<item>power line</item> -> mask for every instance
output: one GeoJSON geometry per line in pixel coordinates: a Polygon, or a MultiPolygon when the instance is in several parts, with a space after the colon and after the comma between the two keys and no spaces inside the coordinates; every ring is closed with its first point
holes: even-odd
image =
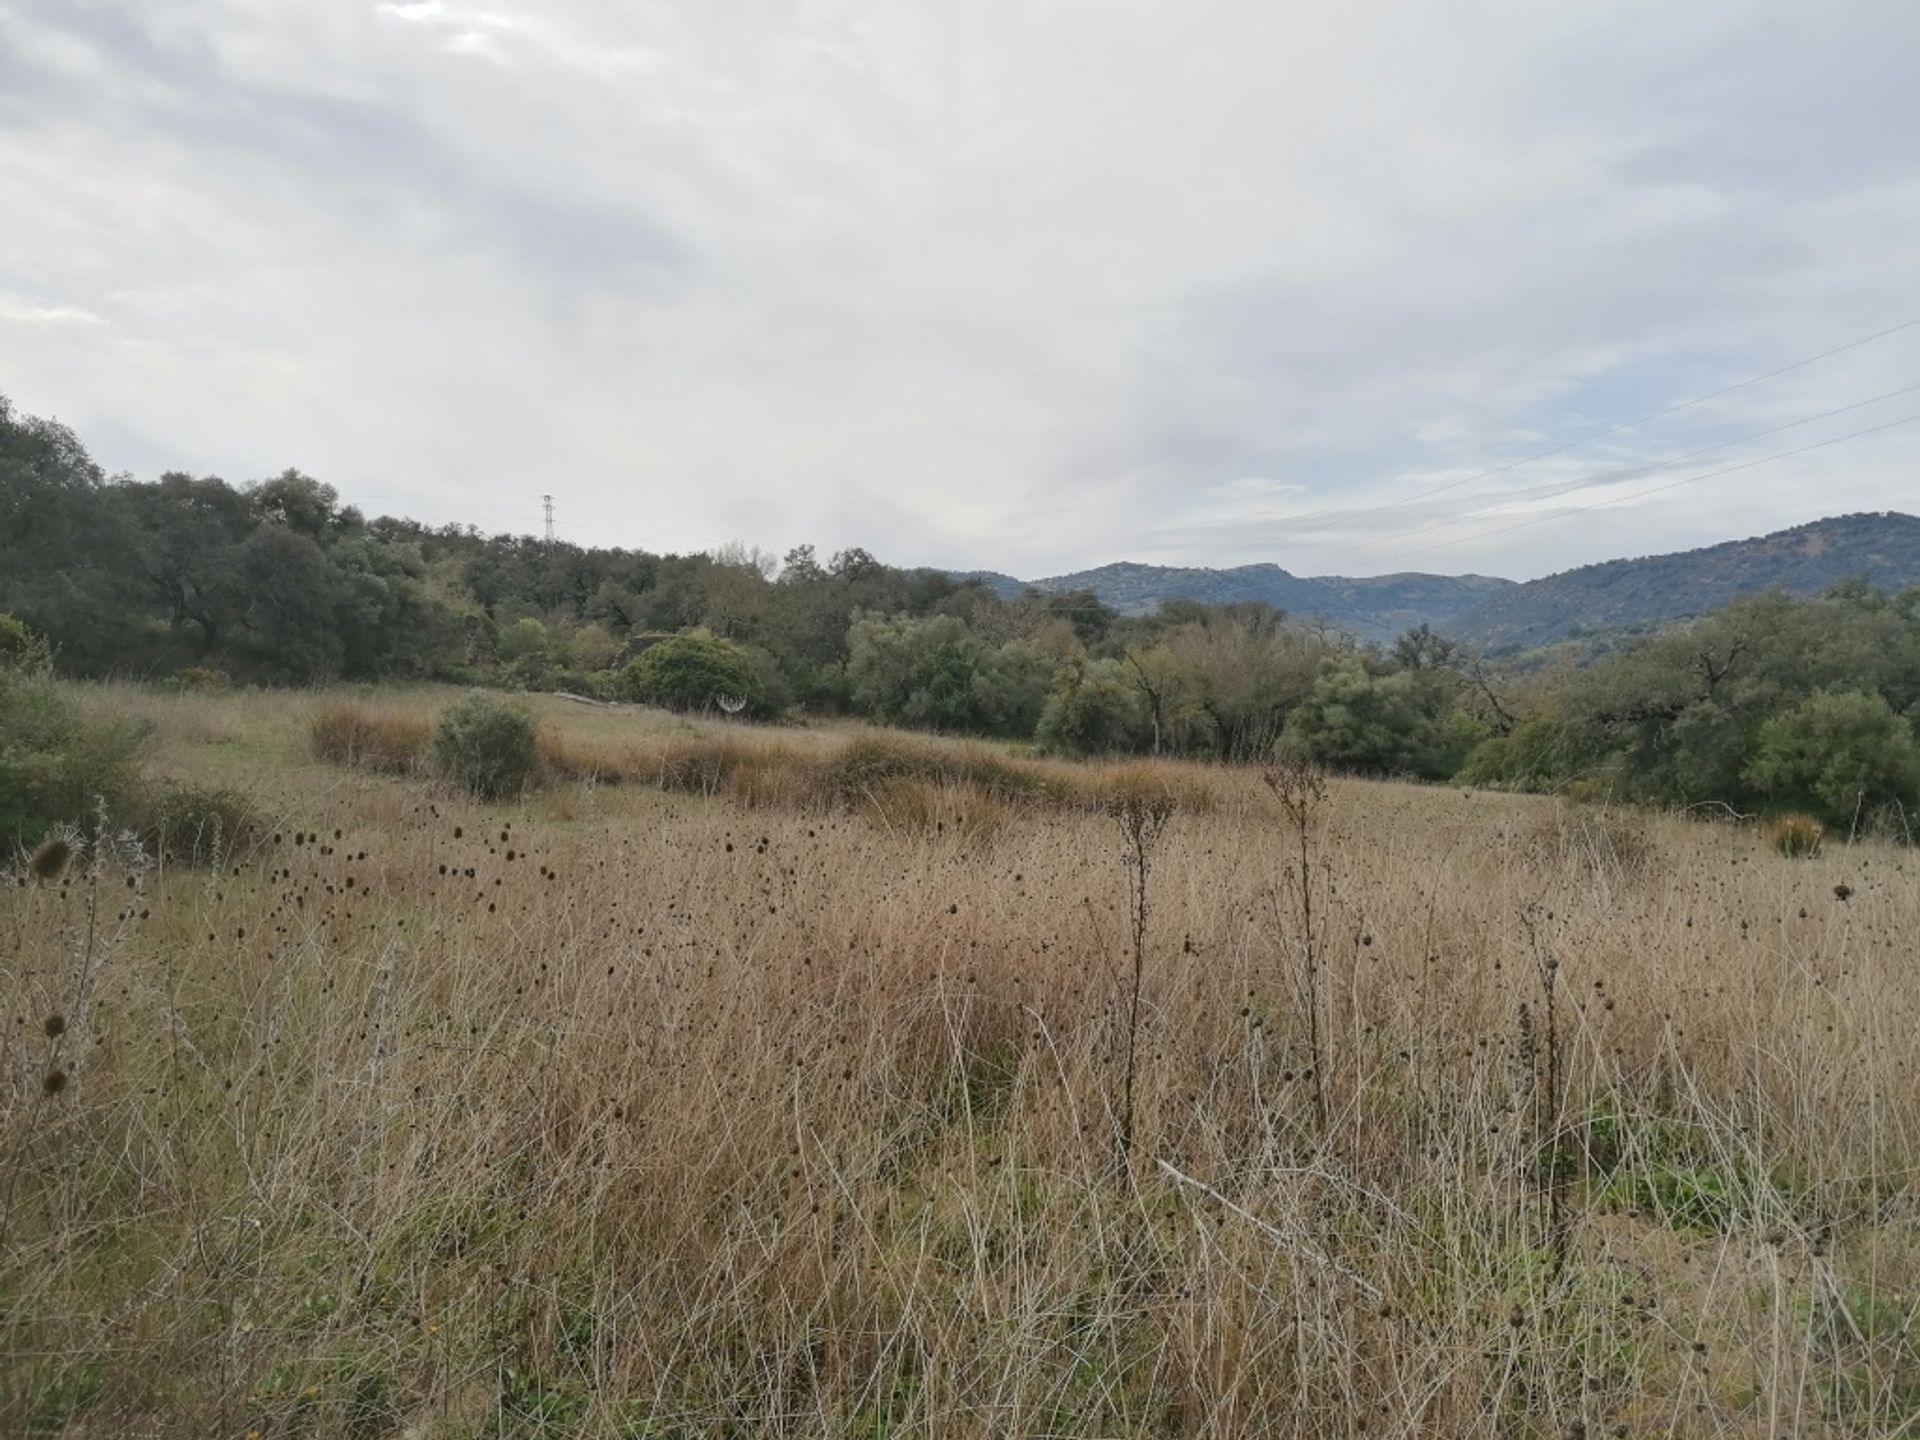
{"type": "Polygon", "coordinates": [[[1514,524],[1420,547],[1391,553],[1381,558],[1393,559],[1479,540],[1637,499],[1811,452],[1854,439],[1920,421],[1920,412],[1789,450],[1772,454],[1592,504],[1537,517],[1514,524]]]}
{"type": "MultiPolygon", "coordinates": [[[[1447,527],[1544,499],[1553,498],[1647,474],[1736,445],[1743,444],[1885,401],[1920,389],[1920,381],[1899,388],[1798,419],[1659,460],[1611,471],[1550,487],[1552,495],[1522,495],[1482,509],[1439,519],[1397,534],[1400,539],[1447,527]]],[[[1327,553],[1322,561],[1374,548],[1378,540],[1346,546],[1327,553]]]]}

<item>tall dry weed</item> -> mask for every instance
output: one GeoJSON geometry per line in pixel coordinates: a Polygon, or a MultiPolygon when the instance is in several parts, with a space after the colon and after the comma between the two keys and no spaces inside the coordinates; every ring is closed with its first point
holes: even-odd
{"type": "MultiPolygon", "coordinates": [[[[0,891],[0,1321],[8,1341],[0,1434],[1149,1436],[1910,1435],[1920,1249],[1920,1078],[1908,1061],[1920,1009],[1907,941],[1920,922],[1920,882],[1903,852],[1869,843],[1790,864],[1749,831],[1641,818],[1660,861],[1632,882],[1543,840],[1554,802],[1332,781],[1294,812],[1247,771],[1194,774],[1215,807],[1165,824],[1140,854],[1109,811],[909,772],[916,823],[879,825],[816,782],[835,737],[792,745],[743,731],[700,781],[602,788],[570,813],[289,768],[284,821],[251,864],[173,874],[109,844],[0,891]],[[987,798],[1004,808],[984,846],[953,815],[987,798]],[[750,804],[749,795],[790,773],[809,798],[750,804]],[[1124,1114],[1134,1160],[1116,1184],[1115,1138],[1124,1114]]],[[[635,736],[655,764],[688,737],[635,736]]],[[[268,702],[235,695],[226,713],[244,727],[268,702]]]]}
{"type": "Polygon", "coordinates": [[[315,756],[337,764],[389,774],[414,774],[424,768],[432,740],[432,727],[424,718],[409,713],[336,702],[316,708],[309,725],[309,740],[315,756]]]}

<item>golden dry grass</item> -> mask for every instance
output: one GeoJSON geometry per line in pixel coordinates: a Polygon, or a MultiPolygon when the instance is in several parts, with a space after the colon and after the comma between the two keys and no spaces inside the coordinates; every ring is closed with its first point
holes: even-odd
{"type": "Polygon", "coordinates": [[[432,740],[433,730],[427,718],[411,713],[384,711],[332,701],[316,708],[309,726],[310,741],[317,757],[339,764],[387,773],[406,774],[422,770],[432,740]]]}
{"type": "MultiPolygon", "coordinates": [[[[1177,813],[1152,854],[1134,1157],[1113,1146],[1130,907],[1119,825],[1097,810],[993,792],[978,761],[873,777],[872,800],[756,788],[844,763],[850,735],[731,730],[540,704],[558,754],[724,752],[741,785],[555,784],[515,806],[479,807],[422,781],[342,770],[307,755],[308,696],[154,697],[161,764],[188,778],[247,776],[284,819],[258,858],[223,872],[163,874],[105,855],[0,900],[6,1030],[0,1041],[0,1433],[315,1436],[1897,1436],[1920,1425],[1916,1028],[1920,888],[1911,854],[1864,844],[1786,862],[1754,831],[1457,790],[1337,783],[1311,827],[1305,926],[1293,834],[1253,774],[1156,769],[1212,806],[1177,813]],[[1321,1055],[1307,1052],[1307,957],[1317,962],[1321,1055]]],[[[1062,781],[1137,793],[1139,773],[1062,781]]],[[[428,714],[444,692],[382,702],[428,714]]],[[[95,702],[144,709],[149,696],[115,690],[95,702]]]]}

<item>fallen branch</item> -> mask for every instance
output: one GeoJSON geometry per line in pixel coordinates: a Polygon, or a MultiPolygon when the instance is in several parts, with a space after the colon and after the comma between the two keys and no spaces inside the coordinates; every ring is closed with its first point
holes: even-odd
{"type": "Polygon", "coordinates": [[[1727,816],[1737,821],[1744,822],[1753,820],[1756,816],[1738,810],[1726,802],[1717,800],[1708,800],[1690,804],[1682,808],[1687,812],[1704,808],[1717,808],[1725,812],[1727,816]]]}

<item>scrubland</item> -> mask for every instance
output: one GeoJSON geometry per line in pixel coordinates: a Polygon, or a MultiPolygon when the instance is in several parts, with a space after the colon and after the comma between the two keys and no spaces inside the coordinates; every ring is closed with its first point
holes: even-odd
{"type": "Polygon", "coordinates": [[[154,715],[158,770],[253,793],[264,820],[218,868],[180,868],[107,844],[0,897],[0,1433],[93,1436],[1904,1436],[1920,1429],[1920,1209],[1917,1205],[1920,879],[1912,852],[1863,843],[1787,860],[1750,828],[1477,791],[1337,781],[1289,813],[1255,770],[1078,767],[863,730],[752,730],[538,701],[549,783],[520,802],[480,806],[421,773],[406,748],[448,693],[173,695],[103,688],[87,703],[154,715]],[[312,722],[329,705],[377,711],[369,757],[315,754],[312,722]],[[1124,820],[1143,795],[1172,816],[1130,856],[1124,820]]]}

